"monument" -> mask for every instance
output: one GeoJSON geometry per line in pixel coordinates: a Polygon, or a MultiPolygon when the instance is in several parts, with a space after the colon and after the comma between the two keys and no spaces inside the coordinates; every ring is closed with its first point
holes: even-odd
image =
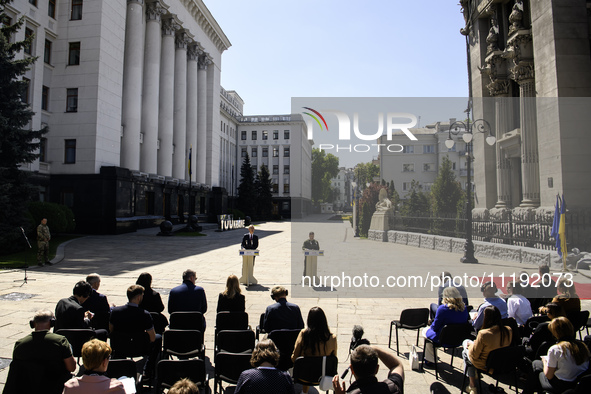
{"type": "Polygon", "coordinates": [[[387,233],[390,228],[390,224],[394,217],[394,209],[391,202],[388,198],[386,189],[382,188],[379,193],[379,200],[376,204],[376,210],[372,216],[370,227],[368,234],[368,239],[379,240],[386,242],[387,240],[387,233]]]}

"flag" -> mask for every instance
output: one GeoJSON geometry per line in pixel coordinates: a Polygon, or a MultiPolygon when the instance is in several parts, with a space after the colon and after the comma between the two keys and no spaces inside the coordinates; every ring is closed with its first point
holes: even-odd
{"type": "Polygon", "coordinates": [[[567,255],[566,232],[566,205],[564,196],[563,194],[562,198],[559,229],[558,231],[560,239],[563,261],[566,261],[567,255]]]}
{"type": "Polygon", "coordinates": [[[188,162],[188,170],[189,178],[191,178],[192,174],[192,168],[191,164],[192,158],[192,144],[189,151],[188,162]]]}
{"type": "Polygon", "coordinates": [[[560,238],[559,232],[560,218],[560,197],[558,194],[556,202],[552,228],[551,231],[550,236],[554,238],[556,242],[555,246],[560,257],[561,255],[562,257],[560,238]]]}

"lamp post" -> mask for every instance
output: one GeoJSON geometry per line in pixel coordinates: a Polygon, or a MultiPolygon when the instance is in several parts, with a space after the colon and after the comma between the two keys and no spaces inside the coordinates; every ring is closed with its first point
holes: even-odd
{"type": "Polygon", "coordinates": [[[356,218],[355,222],[354,237],[359,237],[359,218],[360,220],[359,213],[359,186],[360,182],[359,175],[359,167],[357,167],[357,182],[353,182],[354,188],[355,211],[355,218],[356,218]]]}
{"type": "Polygon", "coordinates": [[[464,255],[459,262],[470,264],[477,264],[478,262],[474,255],[474,247],[472,239],[472,186],[471,163],[473,159],[471,155],[472,147],[472,140],[475,132],[479,133],[488,134],[485,141],[491,146],[496,143],[496,139],[492,131],[490,124],[484,119],[470,120],[470,115],[471,109],[469,104],[467,111],[468,117],[466,122],[458,121],[451,124],[449,131],[448,138],[445,142],[446,148],[451,149],[455,142],[452,138],[452,134],[457,137],[463,129],[462,139],[466,144],[467,175],[466,200],[466,217],[467,221],[466,236],[466,240],[464,250],[464,255]]]}

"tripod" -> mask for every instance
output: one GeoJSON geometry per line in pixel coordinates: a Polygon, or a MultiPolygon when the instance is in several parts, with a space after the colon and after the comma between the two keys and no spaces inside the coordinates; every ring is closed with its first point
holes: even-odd
{"type": "MultiPolygon", "coordinates": [[[[27,275],[27,268],[29,267],[25,261],[25,264],[23,268],[24,270],[24,277],[23,282],[20,287],[21,287],[29,281],[36,281],[36,279],[29,279],[27,275]]],[[[30,250],[32,249],[32,247],[26,234],[22,226],[20,228],[23,236],[30,250]]],[[[14,280],[14,282],[20,282],[20,280],[14,280]]]]}

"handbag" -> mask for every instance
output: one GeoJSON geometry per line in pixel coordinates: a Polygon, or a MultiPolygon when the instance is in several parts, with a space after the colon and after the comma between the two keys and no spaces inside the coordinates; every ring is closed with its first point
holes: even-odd
{"type": "Polygon", "coordinates": [[[419,370],[419,365],[418,354],[416,350],[416,347],[413,345],[409,354],[409,362],[411,370],[419,370]]]}
{"type": "Polygon", "coordinates": [[[333,389],[332,376],[327,376],[326,373],[326,356],[323,356],[322,363],[322,374],[320,378],[319,387],[321,390],[326,391],[331,390],[333,389]]]}

